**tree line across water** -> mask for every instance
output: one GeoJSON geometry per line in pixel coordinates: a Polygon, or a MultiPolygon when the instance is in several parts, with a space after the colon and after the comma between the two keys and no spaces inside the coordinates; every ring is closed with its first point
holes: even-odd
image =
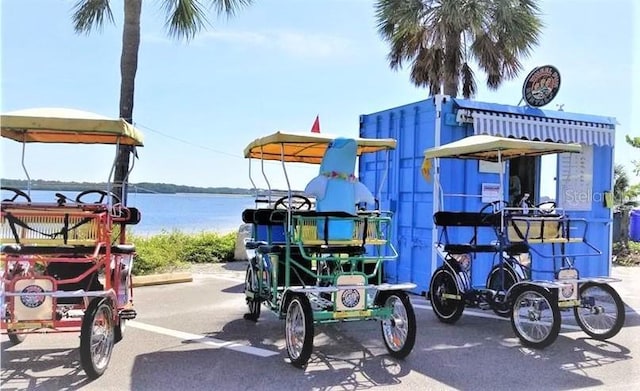
{"type": "MultiPolygon", "coordinates": [[[[154,183],[142,182],[129,185],[129,193],[145,193],[150,194],[157,193],[164,194],[187,193],[233,194],[250,195],[255,194],[255,190],[242,188],[218,187],[198,187],[172,184],[162,183],[154,183]]],[[[78,182],[71,182],[37,179],[39,180],[32,180],[30,188],[32,190],[63,191],[82,191],[90,189],[107,189],[106,183],[78,182]]],[[[0,184],[4,187],[12,187],[20,189],[27,189],[27,180],[6,179],[2,179],[0,184]]]]}

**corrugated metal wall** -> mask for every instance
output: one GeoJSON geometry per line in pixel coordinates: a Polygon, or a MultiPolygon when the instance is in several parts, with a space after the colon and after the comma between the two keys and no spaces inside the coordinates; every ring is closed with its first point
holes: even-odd
{"type": "MultiPolygon", "coordinates": [[[[388,155],[381,153],[365,155],[360,158],[359,173],[360,180],[378,196],[378,190],[382,184],[380,197],[381,208],[394,212],[393,242],[399,254],[398,261],[385,264],[385,278],[390,282],[415,282],[418,286],[415,292],[420,294],[428,290],[430,278],[434,270],[432,263],[432,235],[438,233],[433,228],[433,183],[422,178],[421,169],[424,149],[435,146],[436,107],[433,98],[427,100],[367,115],[360,117],[360,136],[372,138],[395,138],[398,142],[398,148],[388,155]]],[[[610,187],[612,147],[594,147],[594,199],[592,212],[572,212],[571,216],[589,219],[588,241],[604,253],[599,257],[582,257],[576,262],[583,276],[608,276],[610,263],[608,257],[610,244],[609,211],[595,193],[602,193],[610,187]]],[[[473,160],[441,159],[440,181],[445,194],[441,210],[464,211],[479,211],[484,205],[479,197],[458,197],[450,194],[464,194],[481,195],[482,182],[499,183],[499,174],[479,173],[478,161],[473,160]]],[[[472,124],[458,125],[455,121],[455,104],[450,101],[443,104],[440,144],[445,144],[472,135],[472,124]]],[[[483,286],[494,259],[494,254],[480,254],[472,264],[472,285],[483,286]]],[[[474,232],[469,229],[450,230],[450,239],[461,243],[468,242],[474,232]]],[[[479,242],[486,243],[497,238],[491,228],[479,231],[479,242]]],[[[534,269],[553,269],[551,261],[534,256],[534,269]]],[[[568,252],[586,252],[584,246],[568,246],[568,252]]],[[[536,273],[533,278],[552,278],[550,274],[536,273]]],[[[550,245],[541,250],[549,253],[550,245]]]]}
{"type": "MultiPolygon", "coordinates": [[[[396,138],[398,142],[397,149],[391,153],[387,182],[381,197],[381,207],[394,212],[393,241],[399,254],[399,259],[395,262],[388,262],[385,266],[385,278],[391,282],[403,282],[412,281],[419,285],[418,292],[426,289],[431,275],[430,265],[432,236],[433,186],[422,178],[420,168],[423,162],[423,150],[434,145],[435,108],[433,98],[412,104],[361,117],[360,136],[365,137],[396,138]]],[[[362,181],[371,189],[377,189],[384,174],[383,169],[375,169],[384,167],[383,154],[379,153],[374,156],[365,156],[361,158],[359,175],[362,181]]]]}

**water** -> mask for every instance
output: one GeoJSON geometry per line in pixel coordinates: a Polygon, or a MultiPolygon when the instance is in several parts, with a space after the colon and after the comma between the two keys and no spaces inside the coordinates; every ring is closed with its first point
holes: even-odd
{"type": "MultiPolygon", "coordinates": [[[[224,233],[237,230],[242,223],[241,218],[242,210],[255,207],[254,196],[234,195],[208,194],[135,194],[129,194],[128,205],[140,209],[143,218],[139,224],[130,226],[133,233],[143,235],[151,235],[166,231],[179,230],[186,233],[209,232],[219,232],[224,233]]],[[[55,191],[31,191],[31,197],[34,202],[56,202],[55,191]]],[[[78,192],[61,192],[71,199],[75,199],[78,192]]]]}

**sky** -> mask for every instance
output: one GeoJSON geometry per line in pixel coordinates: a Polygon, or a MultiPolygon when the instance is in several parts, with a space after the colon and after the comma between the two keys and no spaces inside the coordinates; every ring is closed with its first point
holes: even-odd
{"type": "MultiPolygon", "coordinates": [[[[157,182],[206,187],[251,187],[248,161],[241,156],[244,148],[251,140],[278,130],[308,132],[318,114],[322,132],[357,137],[359,116],[427,99],[429,90],[416,88],[410,83],[407,70],[391,71],[387,62],[388,46],[377,33],[373,0],[259,0],[232,18],[210,16],[211,27],[188,43],[167,38],[161,1],[143,0],[140,44],[133,121],[144,133],[146,146],[140,149],[130,182],[157,182]]],[[[498,91],[489,91],[479,79],[476,101],[518,105],[522,92],[522,82],[530,69],[550,63],[559,69],[563,78],[559,94],[545,109],[555,110],[560,103],[565,111],[606,116],[617,118],[615,161],[626,166],[633,182],[640,182],[631,172],[631,160],[640,158],[640,153],[624,143],[624,135],[640,136],[640,109],[640,81],[640,2],[629,0],[541,0],[545,28],[531,56],[523,60],[523,70],[518,78],[503,84],[498,91]]],[[[118,117],[123,0],[111,0],[115,23],[88,35],[75,35],[70,19],[74,0],[4,0],[0,1],[1,24],[1,112],[38,107],[68,107],[118,117]]],[[[58,146],[29,144],[26,149],[25,162],[31,178],[70,181],[106,181],[116,151],[110,146],[58,146]]],[[[1,178],[26,179],[21,166],[21,145],[11,140],[1,140],[1,178]]],[[[317,172],[317,167],[294,165],[288,171],[292,187],[301,189],[317,172]]],[[[287,187],[279,164],[268,164],[266,170],[273,188],[287,187]]],[[[258,187],[265,187],[258,165],[254,164],[253,177],[258,187]]]]}

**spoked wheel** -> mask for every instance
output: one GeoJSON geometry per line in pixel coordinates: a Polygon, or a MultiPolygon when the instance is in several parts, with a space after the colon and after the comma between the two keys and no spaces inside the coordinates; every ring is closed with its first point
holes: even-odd
{"type": "Polygon", "coordinates": [[[512,328],[524,346],[541,349],[553,343],[559,334],[561,321],[560,313],[557,300],[550,291],[542,287],[535,285],[529,285],[518,293],[513,303],[511,320],[512,328]]]}
{"type": "Polygon", "coordinates": [[[313,315],[310,303],[306,295],[302,294],[295,294],[289,302],[287,309],[285,321],[285,335],[287,351],[292,365],[302,368],[306,365],[311,355],[313,347],[314,331],[313,315]]]}
{"type": "Polygon", "coordinates": [[[248,265],[245,278],[245,292],[252,292],[253,298],[247,296],[246,300],[249,312],[244,315],[244,318],[248,320],[257,321],[260,315],[261,309],[260,293],[258,286],[257,276],[254,269],[252,265],[248,265]]]}
{"type": "Polygon", "coordinates": [[[616,335],[621,329],[625,320],[625,311],[624,304],[618,293],[609,285],[600,283],[588,282],[580,286],[579,293],[581,305],[574,307],[574,314],[577,322],[584,332],[594,339],[601,340],[606,340],[616,335]]]}
{"type": "Polygon", "coordinates": [[[496,292],[496,293],[489,303],[492,310],[498,315],[507,318],[511,315],[511,304],[507,299],[506,294],[510,287],[512,287],[518,280],[518,279],[513,271],[510,267],[503,265],[501,273],[500,266],[495,266],[491,271],[487,280],[487,288],[496,292]]]}
{"type": "Polygon", "coordinates": [[[448,323],[455,323],[462,315],[465,305],[462,295],[456,283],[455,277],[452,272],[440,266],[435,272],[431,280],[429,291],[432,308],[435,314],[441,322],[448,323]]]}
{"type": "Polygon", "coordinates": [[[387,292],[382,297],[384,306],[392,309],[391,318],[382,320],[381,327],[383,339],[389,354],[393,357],[402,359],[410,353],[415,343],[416,329],[416,323],[415,314],[411,303],[406,293],[401,291],[387,292]]]}
{"type": "Polygon", "coordinates": [[[96,297],[91,301],[84,314],[82,322],[80,340],[80,354],[81,364],[85,372],[90,379],[94,379],[100,377],[106,369],[109,363],[114,344],[114,323],[113,310],[108,299],[96,297]]]}

